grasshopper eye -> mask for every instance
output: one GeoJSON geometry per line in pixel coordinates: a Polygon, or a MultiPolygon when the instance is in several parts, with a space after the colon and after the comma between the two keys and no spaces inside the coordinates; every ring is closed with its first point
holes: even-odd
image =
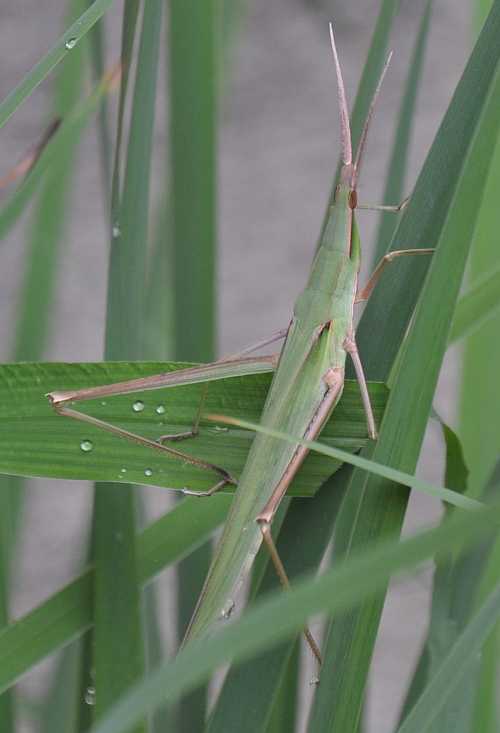
{"type": "Polygon", "coordinates": [[[357,194],[356,190],[352,189],[349,193],[349,195],[348,204],[351,209],[355,209],[357,206],[357,194]]]}

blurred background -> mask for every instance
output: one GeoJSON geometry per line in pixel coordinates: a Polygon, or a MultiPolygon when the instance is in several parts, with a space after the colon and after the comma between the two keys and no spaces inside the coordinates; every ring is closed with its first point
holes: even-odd
{"type": "MultiPolygon", "coordinates": [[[[353,3],[342,0],[236,0],[227,11],[232,27],[221,58],[220,94],[218,107],[216,318],[216,355],[231,353],[287,325],[293,301],[305,281],[321,225],[339,150],[338,112],[327,22],[333,19],[349,100],[354,98],[379,7],[378,0],[353,3]]],[[[64,206],[46,226],[60,225],[59,252],[45,277],[55,276],[55,289],[49,297],[46,337],[37,354],[24,353],[15,332],[22,310],[20,299],[32,242],[43,233],[36,198],[5,239],[0,255],[0,354],[3,361],[38,359],[69,361],[99,361],[103,355],[109,235],[96,121],[86,128],[66,181],[64,206]]],[[[28,482],[16,560],[13,614],[23,614],[73,576],[85,555],[92,496],[89,484],[35,480],[28,482]]],[[[409,159],[409,169],[405,189],[409,194],[471,50],[474,36],[474,10],[472,0],[439,0],[435,1],[409,159]]],[[[394,584],[384,614],[383,626],[377,647],[368,708],[368,733],[383,733],[394,723],[427,620],[429,576],[424,573],[394,584]]],[[[381,204],[387,163],[400,99],[424,3],[414,0],[403,0],[390,42],[394,55],[370,134],[359,191],[360,202],[381,204]]],[[[0,9],[0,97],[4,97],[43,54],[65,26],[66,6],[59,0],[19,0],[0,9]]],[[[38,139],[54,116],[57,70],[30,96],[0,133],[0,175],[7,172],[38,139]]],[[[157,221],[167,202],[165,182],[169,157],[166,28],[162,34],[153,156],[151,220],[157,221]]],[[[456,425],[460,354],[451,349],[444,364],[435,404],[444,419],[456,425]]],[[[22,733],[36,733],[30,709],[49,686],[52,667],[47,661],[22,681],[22,733]]],[[[429,427],[419,471],[423,477],[442,482],[442,447],[438,429],[429,427]]],[[[114,65],[119,57],[122,5],[116,2],[103,20],[106,37],[105,69],[114,65]]],[[[411,505],[407,522],[409,530],[436,519],[436,503],[419,496],[411,505]]],[[[359,218],[365,257],[365,268],[369,268],[378,215],[363,212],[359,218]]],[[[163,490],[146,489],[150,517],[163,510],[171,498],[163,490]]],[[[173,602],[162,579],[162,602],[167,610],[173,602]]],[[[108,99],[113,131],[117,93],[108,99]]],[[[91,89],[87,72],[82,88],[91,89]]],[[[163,334],[156,331],[152,340],[163,340],[163,334]]]]}

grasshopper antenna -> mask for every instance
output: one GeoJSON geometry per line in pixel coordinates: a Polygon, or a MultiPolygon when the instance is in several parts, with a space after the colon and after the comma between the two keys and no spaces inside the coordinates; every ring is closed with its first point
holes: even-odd
{"type": "Polygon", "coordinates": [[[340,63],[336,47],[333,28],[333,25],[330,21],[329,25],[330,37],[336,72],[338,96],[340,111],[341,133],[341,139],[342,159],[343,165],[348,166],[352,165],[352,147],[349,114],[345,89],[340,63]]]}
{"type": "Polygon", "coordinates": [[[353,183],[353,187],[355,187],[358,178],[362,160],[362,157],[365,149],[368,132],[383,82],[393,54],[391,50],[388,56],[383,68],[378,82],[372,98],[364,124],[357,150],[354,164],[353,183]]]}

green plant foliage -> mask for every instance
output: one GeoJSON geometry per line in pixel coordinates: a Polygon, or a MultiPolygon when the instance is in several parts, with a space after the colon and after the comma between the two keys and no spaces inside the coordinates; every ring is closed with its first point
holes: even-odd
{"type": "Polygon", "coordinates": [[[341,568],[330,570],[317,579],[303,581],[285,594],[274,595],[261,603],[236,622],[225,626],[212,636],[198,639],[186,646],[173,661],[169,661],[127,695],[101,723],[93,727],[90,733],[124,733],[149,710],[166,700],[172,700],[207,677],[211,672],[229,659],[237,661],[277,644],[292,633],[302,628],[308,617],[324,610],[343,612],[380,589],[392,574],[414,566],[438,552],[466,547],[489,531],[495,533],[500,516],[500,509],[497,505],[455,517],[442,526],[402,542],[394,540],[382,542],[375,548],[369,548],[355,557],[350,558],[341,568]]]}
{"type": "MultiPolygon", "coordinates": [[[[369,377],[386,378],[408,325],[425,269],[429,268],[414,317],[403,347],[377,443],[363,452],[367,458],[412,473],[416,465],[448,336],[451,320],[462,279],[471,238],[491,159],[488,141],[499,122],[500,113],[498,79],[500,52],[496,39],[500,29],[500,2],[496,2],[462,77],[422,170],[412,198],[402,217],[392,243],[393,248],[437,245],[431,263],[399,263],[381,279],[358,329],[358,342],[369,377]],[[444,165],[448,176],[439,175],[444,165]],[[421,360],[425,353],[425,370],[421,360]]],[[[355,730],[360,718],[366,681],[385,596],[376,597],[332,625],[327,645],[324,683],[318,689],[313,706],[310,733],[330,728],[334,733],[355,730]]],[[[339,521],[348,552],[378,538],[400,533],[408,498],[407,492],[375,476],[356,471],[353,475],[339,521]]]]}
{"type": "MultiPolygon", "coordinates": [[[[0,400],[0,470],[5,473],[58,478],[99,479],[122,483],[133,482],[175,488],[189,487],[207,489],[213,482],[213,474],[178,460],[71,419],[56,415],[45,396],[48,391],[98,385],[164,372],[185,365],[150,362],[109,362],[94,364],[45,364],[1,365],[0,370],[0,391],[5,393],[0,400]]],[[[162,434],[189,429],[199,407],[203,386],[198,384],[82,402],[82,411],[155,440],[162,434]]],[[[244,415],[258,421],[270,380],[269,374],[213,381],[210,385],[204,410],[208,412],[223,411],[229,415],[244,415]]],[[[227,430],[204,419],[200,436],[195,440],[182,442],[183,451],[225,467],[237,476],[242,468],[253,434],[240,430],[227,430]]],[[[349,450],[357,450],[367,442],[366,422],[357,384],[348,381],[336,415],[323,434],[325,439],[349,450]]],[[[293,493],[310,495],[338,464],[310,456],[293,493]]],[[[377,418],[381,418],[388,390],[381,384],[372,384],[371,394],[377,418]]]]}
{"type": "Polygon", "coordinates": [[[59,38],[55,44],[50,50],[32,69],[23,80],[0,104],[0,129],[4,125],[19,106],[33,91],[62,59],[75,48],[78,43],[111,6],[113,0],[96,0],[59,38]]]}
{"type": "MultiPolygon", "coordinates": [[[[0,631],[0,652],[3,662],[0,672],[0,691],[7,689],[21,676],[46,656],[80,636],[92,627],[94,620],[92,603],[95,569],[91,565],[76,578],[32,611],[0,631]]],[[[171,511],[151,525],[137,538],[137,575],[139,584],[145,584],[171,564],[183,558],[202,544],[224,519],[230,502],[230,497],[221,495],[205,506],[186,501],[181,502],[171,511]]]]}

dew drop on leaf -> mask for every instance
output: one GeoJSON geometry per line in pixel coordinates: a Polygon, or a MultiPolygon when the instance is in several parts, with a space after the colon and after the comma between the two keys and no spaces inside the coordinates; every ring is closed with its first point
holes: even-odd
{"type": "Polygon", "coordinates": [[[143,402],[140,400],[138,400],[133,403],[132,408],[134,412],[141,412],[143,411],[145,406],[143,402]]]}
{"type": "Polygon", "coordinates": [[[85,703],[90,706],[94,706],[96,703],[96,692],[94,687],[89,686],[86,690],[85,692],[84,699],[85,703]]]}
{"type": "Polygon", "coordinates": [[[80,444],[80,448],[82,451],[87,453],[92,451],[94,446],[92,441],[88,440],[82,440],[80,444]]]}

